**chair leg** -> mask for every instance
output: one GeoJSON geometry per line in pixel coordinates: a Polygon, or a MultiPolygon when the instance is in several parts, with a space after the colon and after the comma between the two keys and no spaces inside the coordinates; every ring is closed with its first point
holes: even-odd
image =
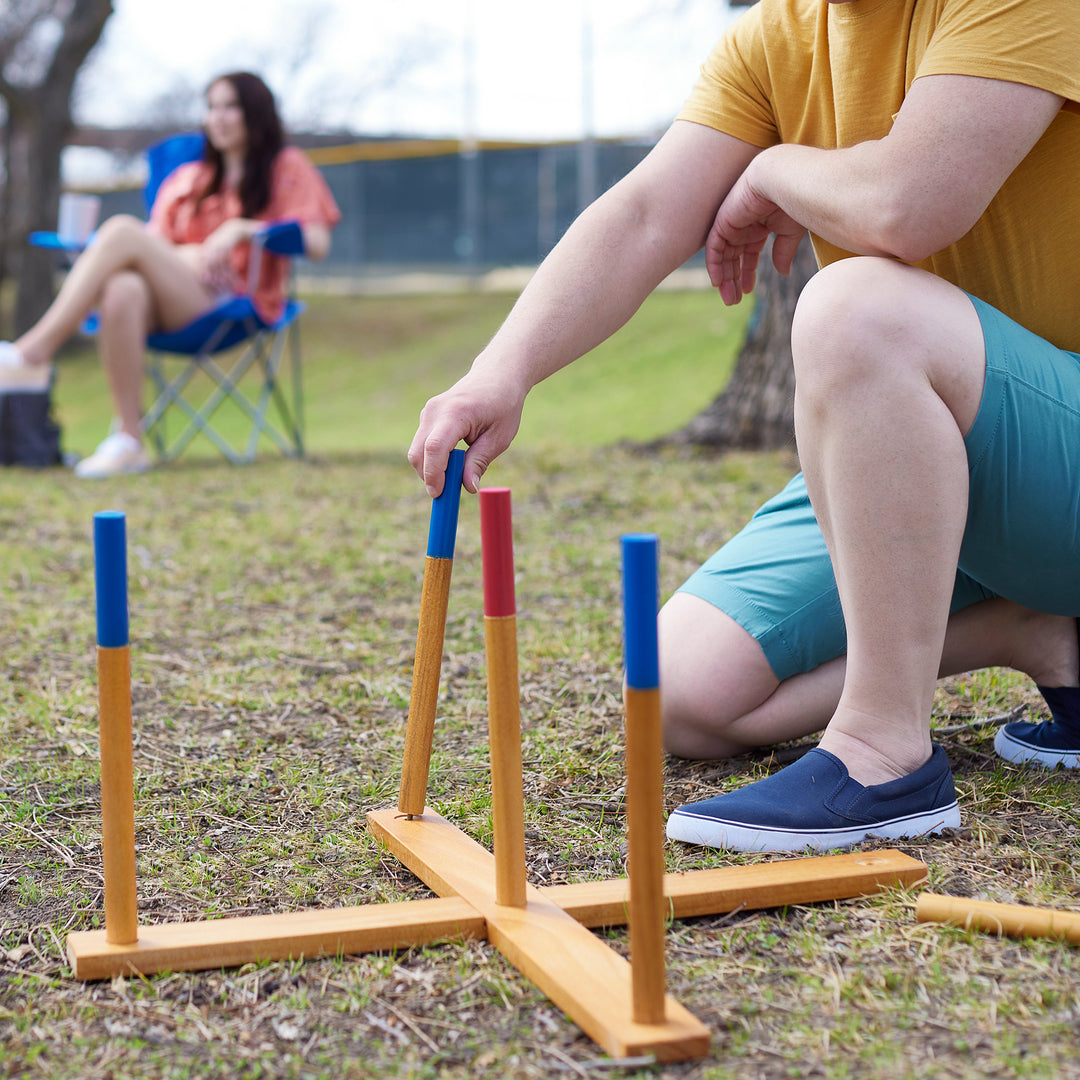
{"type": "Polygon", "coordinates": [[[169,446],[166,426],[167,414],[170,407],[188,405],[182,393],[199,369],[194,362],[188,363],[180,373],[170,380],[164,374],[161,357],[153,353],[146,368],[157,390],[157,398],[143,417],[143,430],[145,435],[150,437],[159,461],[170,461],[179,453],[169,446]]]}
{"type": "Polygon", "coordinates": [[[280,378],[282,365],[289,345],[284,338],[297,330],[294,325],[272,342],[269,355],[263,354],[258,359],[263,371],[263,386],[257,403],[248,445],[248,456],[254,458],[259,438],[263,435],[268,436],[286,456],[303,456],[303,442],[296,416],[301,400],[297,393],[300,367],[298,345],[288,352],[293,368],[294,399],[290,407],[280,378]],[[277,426],[269,418],[269,409],[272,402],[276,410],[277,426]]]}
{"type": "Polygon", "coordinates": [[[301,360],[298,329],[295,323],[276,333],[255,332],[232,362],[224,366],[208,353],[188,358],[184,369],[170,381],[164,374],[162,357],[152,353],[147,368],[158,396],[144,417],[144,432],[152,439],[159,461],[175,460],[201,433],[233,464],[247,463],[255,459],[261,438],[266,435],[285,456],[302,457],[304,452],[302,404],[301,360]],[[229,401],[251,422],[245,447],[236,448],[213,426],[212,416],[229,401]],[[213,389],[198,407],[183,393],[200,370],[212,381],[213,389]],[[169,410],[175,408],[185,415],[187,424],[170,443],[164,423],[169,410]],[[261,372],[261,386],[253,402],[239,385],[251,367],[261,372]],[[291,362],[291,403],[283,365],[291,362]]]}
{"type": "Polygon", "coordinates": [[[293,385],[293,433],[297,456],[303,458],[305,451],[305,440],[301,352],[300,345],[300,328],[298,323],[294,323],[291,330],[292,367],[293,385]]]}

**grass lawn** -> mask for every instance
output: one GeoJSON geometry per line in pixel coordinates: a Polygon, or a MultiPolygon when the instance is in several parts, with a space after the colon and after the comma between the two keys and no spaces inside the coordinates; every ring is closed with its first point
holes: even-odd
{"type": "MultiPolygon", "coordinates": [[[[89,484],[62,470],[5,473],[0,491],[3,674],[0,681],[0,1077],[68,1080],[436,1077],[448,1080],[646,1076],[675,1080],[1077,1077],[1079,951],[1049,940],[1017,941],[915,922],[915,891],[895,890],[871,898],[698,918],[672,924],[667,945],[669,991],[710,1028],[713,1048],[706,1059],[668,1067],[610,1060],[490,946],[473,941],[403,951],[82,984],[72,978],[63,947],[67,933],[103,925],[91,517],[103,508],[127,513],[140,919],[143,924],[376,903],[431,895],[367,834],[365,812],[396,804],[430,505],[403,458],[420,405],[460,373],[508,308],[507,296],[415,299],[313,299],[307,341],[311,457],[294,462],[269,454],[244,469],[197,456],[139,477],[89,484]]],[[[624,443],[675,428],[713,397],[740,332],[707,294],[659,294],[606,349],[538,389],[519,445],[491,468],[488,481],[513,489],[528,876],[538,886],[624,875],[619,535],[644,529],[659,534],[665,596],[795,468],[790,454],[643,453],[624,443]]],[[[933,720],[954,769],[965,824],[950,836],[896,845],[926,863],[934,892],[1077,909],[1079,776],[1006,767],[992,756],[993,728],[1007,712],[1043,708],[1034,688],[1018,674],[996,669],[941,682],[933,720]]],[[[462,502],[428,802],[485,846],[491,843],[479,533],[475,499],[462,502]]],[[[100,437],[108,411],[92,355],[66,357],[57,395],[69,446],[85,451],[100,437]]],[[[665,809],[767,774],[778,758],[762,753],[726,762],[665,761],[665,809]]],[[[670,871],[770,860],[667,844],[670,871]]],[[[614,950],[627,951],[625,930],[602,932],[614,950]]]]}
{"type": "MultiPolygon", "coordinates": [[[[424,401],[460,377],[509,311],[514,297],[505,293],[477,293],[426,298],[312,296],[302,323],[307,442],[314,454],[407,448],[424,401]]],[[[520,438],[522,447],[601,446],[627,439],[646,440],[677,429],[709,403],[727,378],[750,306],[727,312],[714,294],[705,291],[656,292],[625,327],[587,359],[543,383],[528,400],[520,438]]],[[[110,412],[106,389],[92,344],[78,341],[61,360],[56,393],[58,417],[65,430],[65,449],[88,454],[107,431],[110,412]]],[[[222,430],[239,433],[240,414],[224,408],[218,415],[222,430]]],[[[203,438],[192,443],[191,456],[216,457],[218,451],[203,438]]]]}

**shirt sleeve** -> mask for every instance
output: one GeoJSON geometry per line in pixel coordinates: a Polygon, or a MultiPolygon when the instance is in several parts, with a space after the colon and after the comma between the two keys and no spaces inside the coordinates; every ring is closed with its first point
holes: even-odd
{"type": "Polygon", "coordinates": [[[698,80],[678,116],[682,120],[687,120],[717,129],[756,146],[767,147],[780,142],[777,122],[771,102],[771,89],[762,41],[762,5],[758,4],[743,13],[718,42],[701,68],[698,80]]]}
{"type": "Polygon", "coordinates": [[[1080,19],[1071,13],[1067,14],[1059,0],[950,0],[944,6],[934,34],[918,67],[917,76],[944,74],[968,75],[1021,83],[1061,95],[1074,104],[1080,101],[1080,19]]]}
{"type": "Polygon", "coordinates": [[[322,224],[333,228],[341,219],[341,213],[323,176],[300,149],[292,146],[283,148],[275,162],[271,201],[259,217],[269,220],[296,220],[303,224],[322,224]]]}

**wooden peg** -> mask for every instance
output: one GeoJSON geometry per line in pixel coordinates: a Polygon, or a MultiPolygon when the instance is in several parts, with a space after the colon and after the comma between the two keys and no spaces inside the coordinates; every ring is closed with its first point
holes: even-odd
{"type": "Polygon", "coordinates": [[[98,672],[102,818],[106,934],[109,944],[127,945],[138,941],[134,814],[133,759],[126,560],[125,517],[121,512],[102,512],[94,516],[95,573],[97,609],[97,668],[98,672]]]}
{"type": "Polygon", "coordinates": [[[493,816],[496,904],[520,908],[526,906],[526,882],[522,762],[520,730],[520,708],[510,490],[505,488],[488,488],[479,492],[483,565],[484,608],[493,816]]]}
{"type": "Polygon", "coordinates": [[[425,805],[439,686],[464,463],[464,450],[456,449],[449,454],[443,490],[432,502],[427,553],[424,572],[409,710],[406,731],[398,809],[410,818],[422,816],[425,805]]]}
{"type": "Polygon", "coordinates": [[[1080,944],[1080,913],[1031,906],[979,901],[966,898],[924,893],[917,898],[916,919],[921,922],[936,922],[1013,937],[1043,937],[1061,939],[1073,944],[1080,944]]]}
{"type": "Polygon", "coordinates": [[[654,1024],[663,1023],[666,998],[664,867],[663,844],[662,749],[657,628],[658,586],[658,538],[647,533],[622,536],[626,685],[625,689],[627,806],[630,900],[629,922],[634,1020],[654,1024]]]}

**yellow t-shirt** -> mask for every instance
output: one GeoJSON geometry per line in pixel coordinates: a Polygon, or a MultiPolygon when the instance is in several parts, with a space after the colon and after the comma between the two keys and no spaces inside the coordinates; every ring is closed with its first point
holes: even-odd
{"type": "MultiPolygon", "coordinates": [[[[823,0],[762,0],[739,19],[711,53],[679,118],[712,127],[762,148],[782,142],[832,149],[885,137],[913,79],[932,74],[970,75],[1023,83],[1063,95],[1068,102],[966,236],[918,265],[960,286],[1062,348],[1080,352],[1080,104],[1080,19],[1063,0],[858,0],[832,5],[823,0]]],[[[850,254],[814,237],[815,252],[821,266],[850,254]]]]}

